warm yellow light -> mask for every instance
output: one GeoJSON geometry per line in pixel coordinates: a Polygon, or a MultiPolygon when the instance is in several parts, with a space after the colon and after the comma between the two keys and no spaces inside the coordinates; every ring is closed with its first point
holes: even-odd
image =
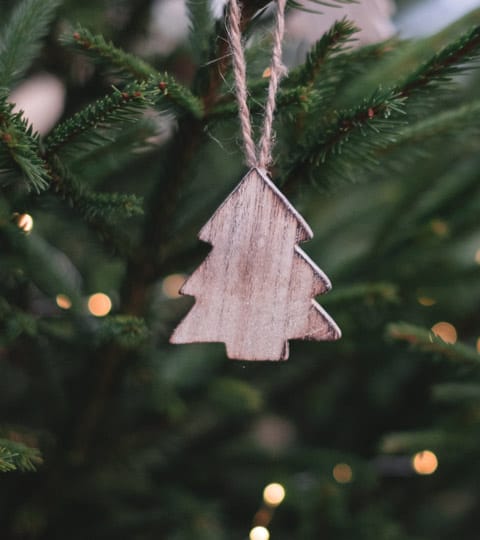
{"type": "Polygon", "coordinates": [[[418,298],[418,303],[423,306],[429,307],[435,304],[436,304],[436,300],[432,298],[423,296],[418,298]]]}
{"type": "Polygon", "coordinates": [[[62,309],[67,310],[71,308],[72,304],[72,303],[69,297],[63,294],[58,294],[56,297],[56,302],[58,307],[62,309]]]}
{"type": "Polygon", "coordinates": [[[112,303],[110,299],[106,294],[102,293],[97,293],[90,296],[88,302],[88,308],[91,314],[98,317],[102,317],[107,315],[110,311],[112,307],[112,303]]]}
{"type": "Polygon", "coordinates": [[[171,274],[164,279],[162,283],[162,290],[164,294],[167,298],[177,298],[181,296],[179,292],[180,289],[185,282],[186,276],[182,274],[171,274]]]}
{"type": "Polygon", "coordinates": [[[269,540],[270,536],[268,529],[262,526],[257,526],[253,528],[252,528],[249,535],[249,539],[252,540],[269,540]]]}
{"type": "Polygon", "coordinates": [[[475,254],[475,258],[474,258],[476,263],[480,265],[480,249],[478,249],[475,254]]]}
{"type": "Polygon", "coordinates": [[[449,230],[448,224],[444,221],[439,219],[435,219],[431,221],[431,228],[434,233],[435,234],[440,237],[444,237],[448,234],[449,230]]]}
{"type": "Polygon", "coordinates": [[[27,234],[31,232],[33,228],[33,219],[31,215],[27,214],[17,214],[15,220],[17,225],[23,232],[27,233],[27,234]]]}
{"type": "Polygon", "coordinates": [[[424,475],[428,475],[433,474],[436,470],[438,466],[438,460],[436,456],[433,452],[428,450],[424,450],[415,454],[412,459],[412,464],[414,469],[417,474],[424,475]]]}
{"type": "Polygon", "coordinates": [[[353,473],[352,469],[349,464],[343,463],[339,463],[334,466],[332,473],[335,480],[339,483],[350,483],[353,477],[353,473]]]}
{"type": "Polygon", "coordinates": [[[267,67],[263,72],[262,74],[262,78],[270,78],[271,76],[271,67],[267,67]]]}
{"type": "Polygon", "coordinates": [[[479,354],[480,352],[480,337],[479,337],[476,342],[476,349],[479,354]]]}
{"type": "Polygon", "coordinates": [[[263,498],[266,504],[270,506],[277,506],[282,503],[285,497],[285,489],[281,484],[277,483],[271,483],[264,488],[263,494],[263,498]]]}
{"type": "Polygon", "coordinates": [[[457,339],[457,332],[454,326],[447,322],[439,322],[433,325],[431,329],[434,334],[442,339],[445,343],[452,344],[456,343],[457,339]]]}

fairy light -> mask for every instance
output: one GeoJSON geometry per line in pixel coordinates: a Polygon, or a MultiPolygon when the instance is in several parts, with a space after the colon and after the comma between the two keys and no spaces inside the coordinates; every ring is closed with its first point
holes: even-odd
{"type": "Polygon", "coordinates": [[[31,215],[24,213],[26,214],[15,214],[15,221],[19,229],[21,229],[24,233],[28,234],[32,231],[34,223],[31,215]]]}
{"type": "Polygon", "coordinates": [[[455,344],[457,340],[457,332],[454,326],[447,322],[442,321],[437,323],[433,325],[431,329],[434,334],[442,339],[446,343],[451,344],[455,344]]]}
{"type": "Polygon", "coordinates": [[[474,259],[477,264],[480,265],[480,249],[478,249],[475,254],[475,255],[474,259]]]}
{"type": "Polygon", "coordinates": [[[438,460],[436,454],[429,450],[424,450],[415,454],[412,459],[412,464],[413,468],[417,474],[422,475],[431,475],[437,470],[438,466],[438,460]]]}
{"type": "Polygon", "coordinates": [[[72,304],[71,300],[67,295],[63,294],[58,294],[56,297],[56,305],[62,309],[67,310],[71,308],[72,304]]]}
{"type": "Polygon", "coordinates": [[[444,237],[448,234],[449,230],[448,224],[444,221],[439,219],[435,219],[431,221],[431,228],[433,232],[433,233],[439,237],[444,237]]]}
{"type": "Polygon", "coordinates": [[[270,536],[268,529],[262,526],[256,526],[250,530],[249,537],[250,540],[269,540],[270,536]]]}
{"type": "Polygon", "coordinates": [[[179,291],[185,281],[186,277],[184,274],[172,274],[164,278],[162,285],[162,291],[165,296],[172,299],[180,297],[181,295],[179,291]]]}
{"type": "Polygon", "coordinates": [[[263,499],[266,504],[270,506],[275,507],[281,504],[285,497],[285,489],[281,484],[277,483],[270,483],[264,488],[263,495],[263,499]]]}
{"type": "Polygon", "coordinates": [[[418,298],[418,303],[423,306],[428,307],[432,306],[436,304],[436,300],[430,297],[422,296],[418,298]]]}
{"type": "Polygon", "coordinates": [[[353,478],[353,472],[351,466],[345,463],[339,463],[334,466],[332,471],[332,475],[337,482],[343,484],[350,483],[353,478]]]}
{"type": "Polygon", "coordinates": [[[93,316],[99,317],[103,317],[107,315],[110,311],[112,307],[112,303],[108,295],[101,293],[95,293],[89,297],[88,302],[88,309],[93,316]]]}

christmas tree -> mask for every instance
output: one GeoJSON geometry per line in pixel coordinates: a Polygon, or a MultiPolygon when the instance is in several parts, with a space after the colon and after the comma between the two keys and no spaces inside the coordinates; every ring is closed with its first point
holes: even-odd
{"type": "MultiPolygon", "coordinates": [[[[197,234],[245,173],[224,17],[214,17],[206,0],[188,0],[189,35],[162,52],[155,47],[175,25],[164,2],[143,1],[4,0],[0,6],[0,533],[1,539],[196,539],[269,538],[273,540],[326,538],[338,540],[475,540],[478,535],[479,414],[480,230],[478,61],[480,54],[480,9],[427,37],[406,40],[398,38],[357,46],[355,25],[340,17],[301,58],[293,40],[285,43],[290,68],[278,94],[275,153],[270,177],[308,222],[315,236],[304,249],[336,285],[320,302],[343,330],[341,341],[293,341],[288,363],[228,361],[222,343],[171,345],[168,338],[195,304],[190,296],[179,297],[178,289],[217,249],[197,240],[197,234]],[[20,97],[35,81],[29,102],[41,97],[40,109],[61,115],[39,134],[21,110],[20,97]],[[52,101],[53,87],[41,94],[39,79],[55,81],[62,107],[52,101]]],[[[266,0],[244,0],[242,31],[246,41],[250,108],[258,127],[268,83],[271,17],[266,0]]],[[[296,298],[305,307],[329,283],[299,250],[295,278],[315,284],[296,298]]],[[[289,334],[293,340],[311,326],[302,307],[300,327],[289,334]]],[[[199,298],[205,286],[192,280],[184,291],[199,298]]],[[[303,6],[292,0],[288,9],[295,14],[303,6]]],[[[322,2],[306,5],[322,11],[322,2]]]]}

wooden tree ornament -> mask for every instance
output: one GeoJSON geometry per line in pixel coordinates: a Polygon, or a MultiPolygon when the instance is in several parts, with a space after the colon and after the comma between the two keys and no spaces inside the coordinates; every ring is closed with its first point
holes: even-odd
{"type": "Polygon", "coordinates": [[[331,289],[330,280],[296,244],[313,238],[311,228],[268,177],[265,170],[253,167],[200,231],[199,238],[214,247],[205,260],[186,282],[180,292],[195,297],[196,303],[171,336],[171,343],[225,342],[228,357],[232,359],[255,360],[284,360],[288,358],[288,339],[336,340],[341,336],[340,330],[330,317],[312,297],[331,289]]]}
{"type": "Polygon", "coordinates": [[[238,106],[246,160],[251,168],[237,187],[227,198],[199,233],[199,239],[214,246],[207,258],[186,282],[179,292],[196,297],[195,305],[176,329],[170,339],[171,343],[225,342],[228,357],[232,359],[255,360],[284,360],[288,358],[288,339],[336,340],[342,335],[339,328],[324,310],[315,302],[314,297],[331,289],[330,281],[297,244],[314,237],[310,227],[268,177],[265,167],[271,162],[272,148],[272,127],[278,84],[284,70],[281,60],[281,48],[286,0],[276,0],[275,30],[273,36],[271,71],[262,132],[257,149],[252,137],[252,127],[247,102],[246,68],[240,29],[241,14],[238,0],[229,0],[227,33],[229,37],[238,106]]]}

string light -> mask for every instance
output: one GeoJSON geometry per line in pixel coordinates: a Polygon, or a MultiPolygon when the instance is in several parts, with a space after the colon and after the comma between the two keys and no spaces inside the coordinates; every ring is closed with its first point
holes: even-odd
{"type": "Polygon", "coordinates": [[[434,334],[442,339],[446,343],[451,344],[455,344],[457,340],[457,332],[454,326],[447,322],[437,322],[431,329],[434,334]]]}
{"type": "Polygon", "coordinates": [[[72,303],[70,299],[67,295],[62,294],[58,294],[56,297],[56,305],[62,309],[67,310],[71,308],[72,304],[72,303]]]}
{"type": "Polygon", "coordinates": [[[418,303],[423,306],[428,307],[432,306],[436,304],[436,300],[432,298],[424,296],[422,296],[418,298],[418,303]]]}
{"type": "Polygon", "coordinates": [[[253,528],[252,528],[249,535],[249,539],[252,540],[269,540],[270,536],[269,530],[262,526],[257,526],[253,528]]]}
{"type": "Polygon", "coordinates": [[[444,221],[439,219],[435,219],[431,221],[431,228],[433,232],[433,233],[439,237],[444,237],[448,234],[449,230],[448,224],[444,221]]]}
{"type": "Polygon", "coordinates": [[[22,230],[24,233],[28,234],[32,231],[33,227],[33,219],[31,215],[27,214],[14,214],[16,224],[17,224],[18,228],[22,230]]]}
{"type": "Polygon", "coordinates": [[[432,451],[428,450],[424,450],[415,454],[412,459],[412,465],[416,473],[420,475],[429,475],[433,474],[436,470],[438,466],[438,460],[436,455],[432,451]]]}
{"type": "Polygon", "coordinates": [[[475,254],[475,255],[474,259],[476,263],[480,265],[480,249],[478,249],[475,254]]]}
{"type": "Polygon", "coordinates": [[[110,299],[107,294],[101,293],[95,293],[89,297],[88,302],[88,309],[93,316],[99,317],[103,317],[107,315],[110,311],[112,307],[112,303],[110,299]]]}
{"type": "Polygon", "coordinates": [[[264,501],[267,505],[275,507],[281,504],[285,497],[285,489],[281,484],[277,483],[272,483],[267,485],[264,489],[263,493],[263,497],[264,501]]]}
{"type": "Polygon", "coordinates": [[[181,295],[179,292],[180,289],[185,282],[186,276],[182,274],[172,274],[164,278],[162,285],[162,290],[164,295],[168,298],[174,299],[180,297],[181,295]]]}
{"type": "Polygon", "coordinates": [[[332,474],[335,480],[339,483],[345,484],[351,482],[353,478],[353,473],[352,469],[349,464],[343,463],[337,463],[333,469],[332,474]]]}

